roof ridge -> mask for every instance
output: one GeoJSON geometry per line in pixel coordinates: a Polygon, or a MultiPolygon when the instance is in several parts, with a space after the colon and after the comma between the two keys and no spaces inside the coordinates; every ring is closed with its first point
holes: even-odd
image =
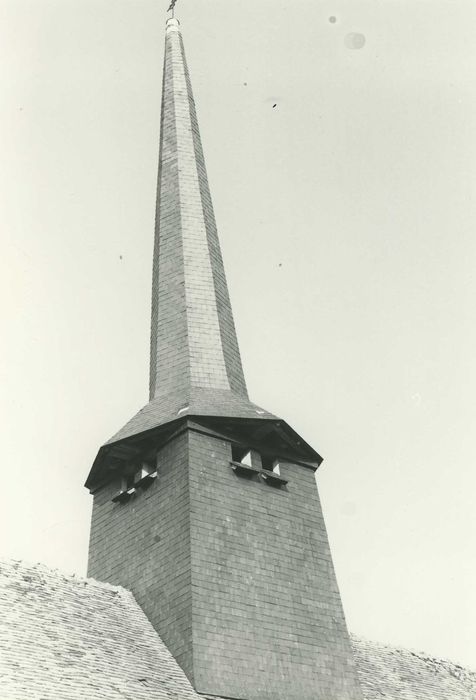
{"type": "Polygon", "coordinates": [[[436,656],[430,653],[415,647],[401,646],[387,642],[382,642],[371,639],[363,635],[350,632],[350,637],[352,642],[361,643],[365,645],[386,649],[390,651],[404,652],[416,656],[424,661],[450,664],[469,674],[474,675],[476,681],[476,667],[469,667],[454,659],[444,656],[436,656]]]}
{"type": "Polygon", "coordinates": [[[42,562],[17,559],[6,557],[0,557],[0,574],[3,568],[12,569],[21,573],[26,573],[28,572],[46,576],[52,578],[61,579],[65,582],[83,585],[87,585],[91,587],[118,593],[127,598],[133,597],[131,592],[121,586],[99,581],[93,578],[74,573],[68,573],[61,570],[59,568],[50,566],[42,562]]]}

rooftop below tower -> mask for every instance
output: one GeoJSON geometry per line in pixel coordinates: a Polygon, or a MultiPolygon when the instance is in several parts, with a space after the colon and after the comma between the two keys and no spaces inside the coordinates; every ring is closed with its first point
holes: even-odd
{"type": "MultiPolygon", "coordinates": [[[[71,700],[123,700],[125,692],[137,700],[148,700],[152,697],[164,700],[207,700],[196,692],[177,663],[151,625],[129,591],[89,579],[66,575],[42,565],[9,560],[0,561],[0,675],[2,679],[2,697],[6,700],[24,700],[37,697],[59,698],[71,700]]],[[[476,696],[476,673],[450,661],[435,658],[425,654],[368,641],[352,636],[352,647],[365,700],[469,700],[476,696]]]]}

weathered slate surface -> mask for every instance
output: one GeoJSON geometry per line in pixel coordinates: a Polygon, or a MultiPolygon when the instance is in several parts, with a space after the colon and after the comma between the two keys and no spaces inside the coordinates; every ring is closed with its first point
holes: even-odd
{"type": "Polygon", "coordinates": [[[353,637],[352,642],[362,689],[366,700],[476,700],[476,673],[448,660],[435,658],[427,654],[381,644],[359,638],[353,637]]]}

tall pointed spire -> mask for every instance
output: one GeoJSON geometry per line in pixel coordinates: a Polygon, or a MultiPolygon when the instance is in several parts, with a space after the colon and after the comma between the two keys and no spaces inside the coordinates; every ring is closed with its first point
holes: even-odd
{"type": "Polygon", "coordinates": [[[178,19],[169,18],[166,25],[155,236],[153,269],[150,356],[149,402],[118,432],[101,448],[87,482],[88,486],[102,474],[106,463],[124,457],[123,441],[137,438],[166,425],[173,427],[178,418],[189,416],[211,416],[259,420],[276,419],[273,415],[250,402],[248,398],[216,226],[190,79],[178,19]],[[116,443],[121,443],[121,449],[110,449],[116,443]]]}
{"type": "Polygon", "coordinates": [[[158,187],[153,275],[150,373],[150,399],[196,387],[207,389],[230,390],[246,397],[247,393],[218,238],[192,90],[178,20],[173,17],[167,21],[165,48],[158,187]]]}

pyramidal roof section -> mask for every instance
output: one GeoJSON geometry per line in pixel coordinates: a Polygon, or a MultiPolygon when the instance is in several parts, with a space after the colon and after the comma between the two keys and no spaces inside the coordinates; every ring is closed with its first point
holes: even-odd
{"type": "Polygon", "coordinates": [[[235,392],[246,398],[247,394],[209,187],[191,84],[178,19],[167,20],[165,46],[156,222],[153,273],[150,374],[150,400],[169,394],[178,395],[195,388],[222,390],[235,392]]]}

